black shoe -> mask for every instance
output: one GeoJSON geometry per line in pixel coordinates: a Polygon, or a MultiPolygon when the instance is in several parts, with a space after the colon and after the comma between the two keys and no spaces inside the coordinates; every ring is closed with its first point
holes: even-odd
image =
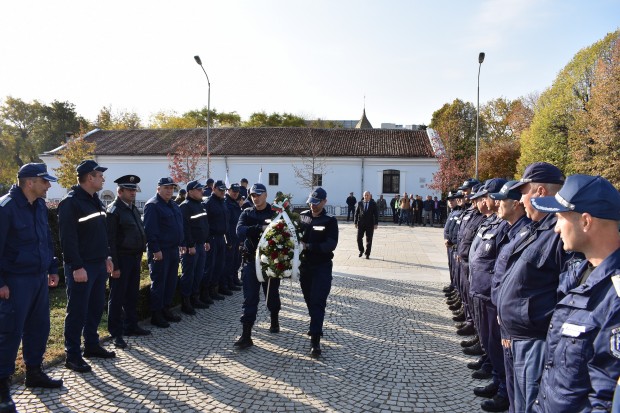
{"type": "Polygon", "coordinates": [[[454,325],[454,326],[457,330],[462,328],[464,327],[469,323],[465,322],[461,322],[459,323],[454,325]]]}
{"type": "Polygon", "coordinates": [[[457,329],[457,334],[463,336],[473,335],[477,333],[473,324],[467,324],[466,326],[458,330],[457,329]]]}
{"type": "Polygon", "coordinates": [[[449,305],[453,305],[459,303],[461,303],[461,301],[459,297],[454,297],[456,298],[448,299],[446,300],[446,304],[449,305]]]}
{"type": "Polygon", "coordinates": [[[487,384],[489,385],[475,387],[473,391],[476,396],[488,398],[492,398],[496,395],[498,390],[498,386],[494,383],[487,384]]]}
{"type": "Polygon", "coordinates": [[[10,395],[11,377],[8,377],[0,379],[0,412],[5,413],[15,413],[16,411],[15,404],[10,395]]]}
{"type": "Polygon", "coordinates": [[[279,333],[280,331],[279,320],[278,313],[272,313],[271,316],[271,322],[269,330],[272,333],[279,333]]]}
{"type": "Polygon", "coordinates": [[[252,324],[248,323],[244,323],[243,326],[243,331],[241,336],[234,344],[234,346],[242,350],[250,347],[253,346],[253,342],[251,338],[251,336],[252,324]]]}
{"type": "Polygon", "coordinates": [[[233,284],[234,285],[229,286],[229,290],[234,291],[240,291],[243,289],[238,286],[233,284]]]}
{"type": "Polygon", "coordinates": [[[42,371],[41,366],[26,366],[26,371],[25,386],[30,388],[34,387],[47,388],[60,388],[63,384],[63,380],[55,380],[50,378],[46,373],[42,371]]]}
{"type": "Polygon", "coordinates": [[[367,254],[366,257],[366,259],[369,259],[369,254],[367,254]]]}
{"type": "Polygon", "coordinates": [[[463,353],[467,355],[471,355],[476,356],[485,354],[484,353],[484,351],[481,346],[479,342],[471,346],[463,348],[463,353]]]}
{"type": "Polygon", "coordinates": [[[490,412],[503,412],[508,410],[510,405],[509,401],[507,398],[497,395],[496,395],[490,400],[486,400],[481,403],[482,410],[490,412]]]}
{"type": "Polygon", "coordinates": [[[154,311],[152,314],[151,320],[151,324],[154,326],[161,328],[167,328],[171,325],[166,320],[163,315],[161,311],[154,311]]]}
{"type": "Polygon", "coordinates": [[[201,300],[200,301],[199,295],[195,295],[191,297],[190,301],[192,306],[196,309],[204,309],[209,308],[209,304],[206,303],[201,300]]]}
{"type": "Polygon", "coordinates": [[[85,346],[83,355],[87,358],[102,358],[106,359],[111,358],[115,358],[116,356],[114,351],[108,351],[106,350],[98,344],[94,345],[85,346]]]}
{"type": "Polygon", "coordinates": [[[89,372],[92,370],[91,366],[85,362],[81,356],[69,358],[67,358],[65,363],[65,367],[76,372],[82,373],[89,372]]]}
{"type": "Polygon", "coordinates": [[[452,292],[454,289],[455,288],[451,285],[446,285],[448,286],[443,287],[442,292],[446,293],[448,292],[452,292]]]}
{"type": "Polygon", "coordinates": [[[117,348],[123,349],[127,348],[127,344],[125,340],[124,340],[122,336],[118,336],[114,338],[114,343],[113,341],[115,348],[117,348]]]}
{"type": "Polygon", "coordinates": [[[454,304],[449,306],[449,309],[453,311],[457,311],[461,309],[462,309],[462,304],[459,302],[458,302],[454,304]]]}
{"type": "Polygon", "coordinates": [[[315,334],[311,336],[311,347],[310,356],[314,358],[318,358],[322,353],[322,351],[320,347],[320,340],[321,336],[319,334],[315,334]]]}
{"type": "Polygon", "coordinates": [[[477,379],[482,379],[480,380],[488,379],[492,377],[492,373],[481,369],[477,370],[472,373],[472,378],[477,379]]]}
{"type": "Polygon", "coordinates": [[[473,370],[479,370],[482,366],[483,364],[483,360],[482,359],[478,359],[480,360],[470,362],[467,364],[467,368],[473,370]]]}
{"type": "Polygon", "coordinates": [[[232,296],[233,294],[233,292],[227,288],[225,287],[220,287],[218,291],[218,293],[223,295],[226,296],[232,296]]]}
{"type": "Polygon", "coordinates": [[[458,315],[452,317],[452,320],[456,322],[460,322],[465,321],[466,318],[464,313],[463,312],[458,315]]]}
{"type": "Polygon", "coordinates": [[[168,308],[164,308],[162,311],[163,318],[167,321],[170,322],[178,322],[182,321],[180,316],[175,314],[168,308]]]}
{"type": "MultiPolygon", "coordinates": [[[[190,297],[182,297],[181,311],[186,314],[190,315],[194,315],[197,313],[196,312],[191,303],[190,297]]],[[[163,317],[166,317],[165,313],[163,317]]]]}
{"type": "Polygon", "coordinates": [[[210,296],[212,300],[218,300],[216,301],[223,300],[224,300],[225,297],[219,294],[218,293],[218,288],[216,287],[211,287],[209,293],[210,296]]]}
{"type": "Polygon", "coordinates": [[[363,253],[364,252],[360,252],[359,255],[359,257],[362,257],[363,253]]]}
{"type": "Polygon", "coordinates": [[[461,341],[460,345],[464,348],[466,347],[470,347],[478,343],[479,343],[479,338],[477,335],[473,338],[469,340],[465,340],[461,341]]]}
{"type": "Polygon", "coordinates": [[[125,330],[124,333],[125,336],[146,336],[151,334],[151,331],[140,327],[141,326],[135,326],[135,327],[125,330]]]}
{"type": "Polygon", "coordinates": [[[233,283],[237,286],[241,287],[244,284],[236,277],[233,278],[233,283]]]}
{"type": "Polygon", "coordinates": [[[204,291],[206,292],[200,294],[199,297],[200,301],[209,306],[213,304],[214,304],[214,302],[211,298],[208,291],[204,291]]]}

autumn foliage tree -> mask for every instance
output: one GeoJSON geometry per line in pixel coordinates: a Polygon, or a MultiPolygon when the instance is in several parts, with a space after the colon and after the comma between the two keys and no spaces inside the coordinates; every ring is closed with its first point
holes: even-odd
{"type": "Polygon", "coordinates": [[[58,179],[58,183],[64,188],[68,189],[77,184],[77,179],[76,168],[83,160],[93,158],[96,148],[96,144],[92,142],[87,142],[83,137],[84,133],[82,130],[81,137],[76,138],[68,141],[66,145],[58,152],[58,157],[60,164],[60,166],[54,170],[58,179]]]}
{"type": "Polygon", "coordinates": [[[177,183],[182,183],[186,184],[193,180],[201,180],[205,178],[205,170],[202,163],[202,156],[206,153],[207,149],[206,144],[198,141],[187,141],[177,146],[173,153],[168,153],[169,169],[172,179],[177,183]]]}

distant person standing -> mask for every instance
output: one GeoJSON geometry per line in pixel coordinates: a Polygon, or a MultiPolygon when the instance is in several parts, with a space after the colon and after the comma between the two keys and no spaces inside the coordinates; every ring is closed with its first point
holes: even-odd
{"type": "Polygon", "coordinates": [[[426,226],[427,224],[432,225],[433,223],[433,210],[434,204],[431,196],[429,195],[425,201],[423,201],[423,209],[422,214],[423,226],[426,226]]]}
{"type": "Polygon", "coordinates": [[[357,241],[360,258],[364,253],[368,259],[371,252],[374,232],[378,226],[378,209],[376,203],[371,197],[370,192],[365,191],[363,195],[363,200],[358,203],[355,211],[354,220],[355,227],[357,228],[357,241]],[[364,250],[363,239],[364,235],[366,235],[366,247],[364,250]]]}
{"type": "Polygon", "coordinates": [[[203,197],[207,197],[207,198],[211,196],[213,189],[214,181],[212,178],[208,178],[206,182],[206,185],[203,190],[203,197]]]}
{"type": "Polygon", "coordinates": [[[376,201],[379,213],[379,215],[383,217],[385,215],[387,207],[387,203],[383,196],[384,195],[380,195],[378,200],[376,201]]]}
{"type": "Polygon", "coordinates": [[[399,218],[398,209],[400,202],[399,197],[401,196],[397,193],[392,199],[390,202],[390,206],[392,213],[393,223],[397,225],[399,218]]]}
{"type": "Polygon", "coordinates": [[[248,198],[248,181],[245,177],[240,180],[239,187],[239,199],[243,199],[244,200],[248,198]]]}
{"type": "Polygon", "coordinates": [[[65,321],[65,335],[66,367],[80,373],[91,371],[91,367],[83,360],[80,344],[82,334],[84,338],[84,357],[115,358],[115,353],[104,349],[99,342],[98,327],[102,316],[105,303],[105,292],[108,275],[113,272],[113,263],[109,250],[106,219],[106,209],[96,193],[103,188],[105,180],[103,173],[108,169],[100,166],[93,160],[84,160],[77,167],[78,185],[73,186],[67,195],[61,200],[58,209],[60,240],[64,260],[67,289],[67,305],[65,321]]]}
{"type": "Polygon", "coordinates": [[[353,192],[350,192],[350,194],[348,198],[347,196],[346,203],[348,208],[347,217],[347,222],[349,222],[351,218],[351,217],[354,213],[357,200],[355,197],[353,192]]]}
{"type": "Polygon", "coordinates": [[[14,372],[16,359],[20,342],[23,342],[23,356],[26,367],[26,387],[58,388],[62,386],[63,380],[52,380],[41,368],[50,329],[48,286],[57,287],[59,281],[57,263],[53,248],[52,237],[48,222],[48,212],[43,198],[56,178],[48,174],[45,164],[30,163],[22,166],[18,173],[18,184],[11,187],[8,194],[0,198],[0,317],[0,411],[15,411],[15,406],[10,394],[11,376],[14,372]]]}
{"type": "Polygon", "coordinates": [[[179,205],[184,201],[185,201],[187,192],[185,189],[180,189],[177,196],[174,201],[179,205]]]}
{"type": "Polygon", "coordinates": [[[411,214],[412,208],[410,200],[407,193],[405,192],[400,200],[399,212],[400,214],[398,225],[402,225],[403,221],[410,226],[412,222],[411,219],[411,214]]]}

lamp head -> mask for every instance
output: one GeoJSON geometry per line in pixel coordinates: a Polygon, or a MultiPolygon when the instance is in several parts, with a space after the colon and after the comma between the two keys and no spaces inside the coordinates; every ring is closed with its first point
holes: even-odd
{"type": "MultiPolygon", "coordinates": [[[[485,53],[484,52],[480,52],[479,57],[479,64],[482,64],[484,60],[485,57],[485,53]]],[[[197,58],[198,58],[198,56],[194,57],[197,58]]]]}
{"type": "Polygon", "coordinates": [[[202,67],[202,63],[200,57],[197,55],[195,55],[194,58],[197,64],[201,65],[202,67]]]}

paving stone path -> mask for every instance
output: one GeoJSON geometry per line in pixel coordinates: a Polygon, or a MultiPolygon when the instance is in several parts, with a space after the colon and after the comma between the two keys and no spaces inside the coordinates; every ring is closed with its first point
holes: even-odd
{"type": "Polygon", "coordinates": [[[129,349],[117,351],[117,358],[109,360],[91,359],[92,373],[78,374],[59,366],[50,370],[50,375],[65,379],[61,390],[26,389],[21,386],[12,387],[19,412],[316,412],[478,412],[481,400],[473,395],[472,387],[487,383],[471,379],[465,364],[474,359],[463,355],[440,288],[449,280],[441,229],[382,225],[376,232],[371,260],[358,258],[354,227],[348,223],[340,223],[340,243],[334,261],[334,280],[326,315],[322,357],[316,360],[309,357],[310,339],[305,334],[309,320],[298,283],[285,281],[282,286],[281,333],[269,334],[269,317],[263,302],[253,332],[254,347],[243,351],[234,350],[233,343],[241,331],[239,320],[242,297],[239,293],[172,326],[168,329],[154,329],[152,336],[128,338],[129,349]]]}

